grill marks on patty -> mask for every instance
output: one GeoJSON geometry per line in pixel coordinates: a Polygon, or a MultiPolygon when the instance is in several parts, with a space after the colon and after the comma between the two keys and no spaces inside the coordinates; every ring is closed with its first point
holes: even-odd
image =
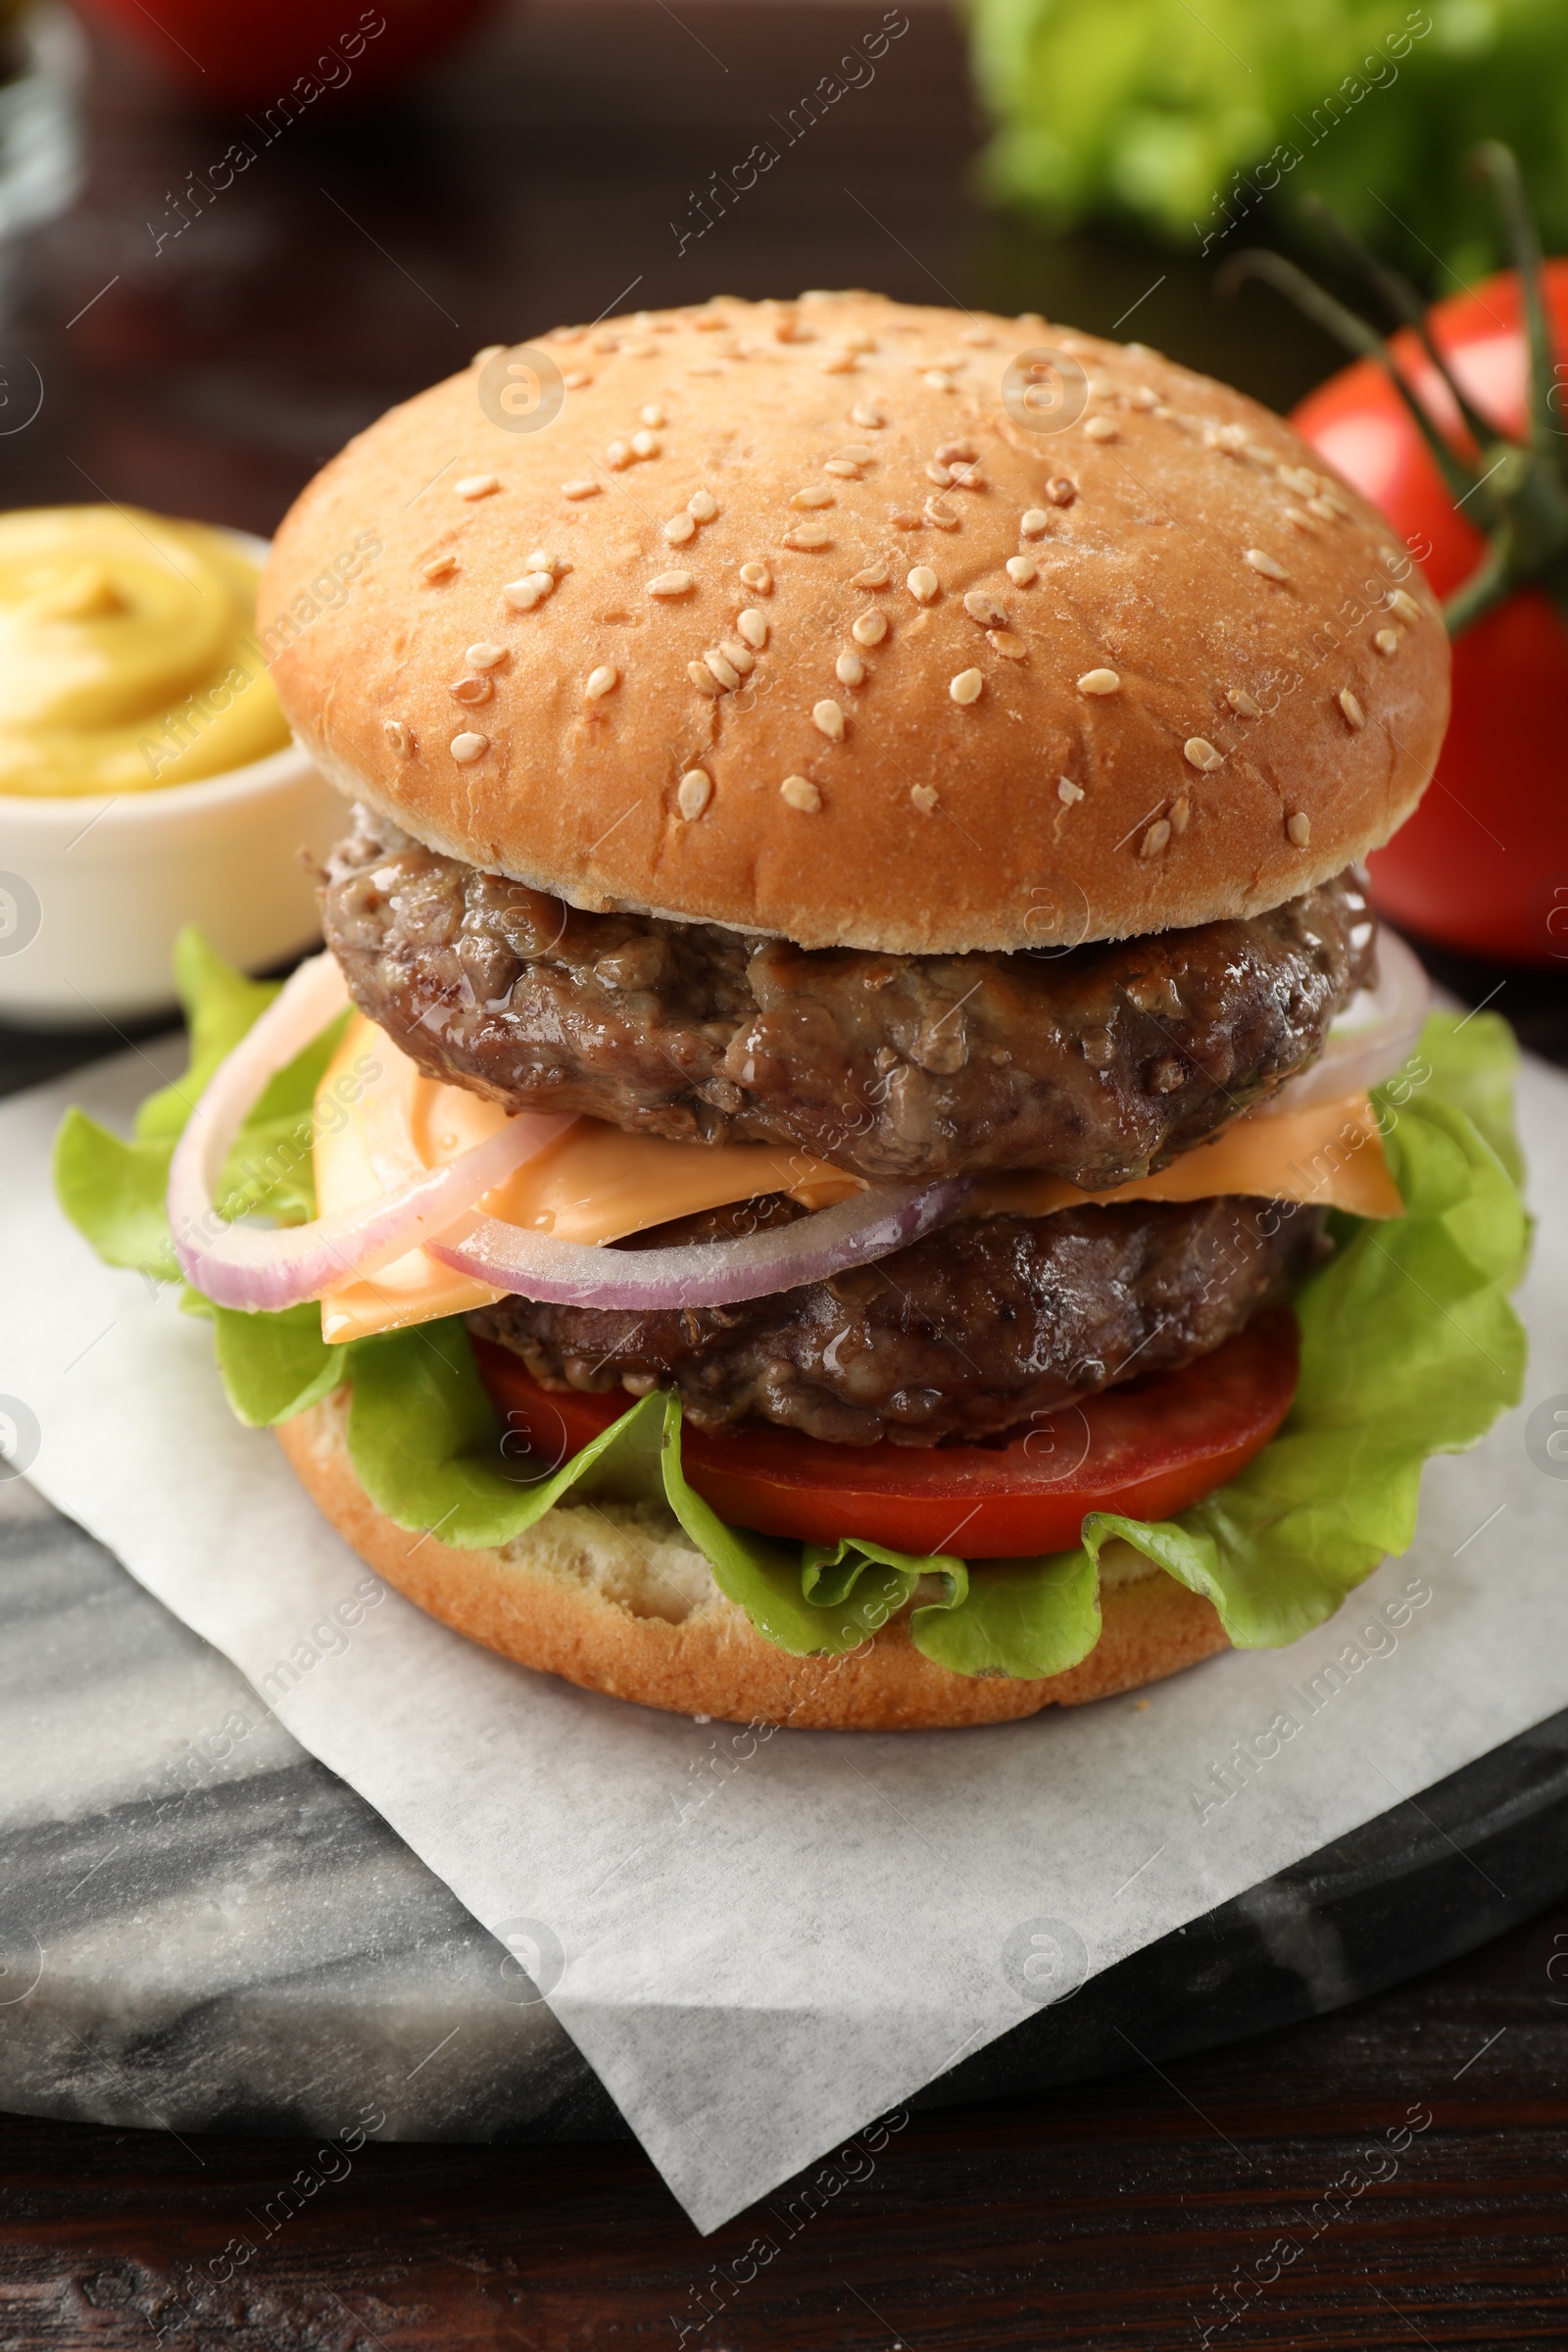
{"type": "MultiPolygon", "coordinates": [[[[674,1384],[693,1423],[713,1432],[755,1416],[831,1442],[863,1446],[885,1437],[912,1446],[992,1437],[1053,1407],[1147,1372],[1176,1368],[1219,1345],[1312,1262],[1323,1247],[1323,1211],[1279,1209],[1264,1201],[1228,1198],[1193,1202],[1090,1205],[1039,1219],[1005,1216],[961,1220],[874,1264],[747,1305],[645,1314],[504,1300],[467,1318],[472,1330],[514,1350],[544,1385],[601,1392],[674,1384]]],[[[802,1213],[785,1198],[669,1224],[623,1247],[704,1242],[739,1230],[743,1214],[782,1222],[802,1213]]]]}
{"type": "Polygon", "coordinates": [[[323,898],[324,930],[358,1004],[432,1076],[463,1084],[509,1106],[591,1115],[630,1131],[682,1141],[787,1143],[882,1184],[1002,1169],[1041,1169],[1097,1191],[1147,1173],[1206,1137],[1319,1053],[1331,1019],[1374,974],[1373,919],[1356,880],[1347,873],[1263,915],[1048,955],[885,956],[856,950],[803,952],[789,943],[628,913],[588,914],[523,886],[433,853],[362,808],[353,834],[333,852],[323,898]]]}

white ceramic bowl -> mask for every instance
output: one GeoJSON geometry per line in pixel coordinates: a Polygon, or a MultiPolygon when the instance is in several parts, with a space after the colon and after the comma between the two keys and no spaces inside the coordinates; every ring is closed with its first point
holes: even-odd
{"type": "MultiPolygon", "coordinates": [[[[258,971],[300,953],[319,937],[314,880],[300,859],[302,849],[319,860],[345,828],[345,802],[296,744],[265,759],[209,779],[112,797],[0,795],[0,1021],[23,1026],[77,1027],[148,1016],[172,1006],[172,949],[181,925],[195,921],[221,955],[247,970],[258,971]]],[[[267,554],[267,543],[237,531],[224,534],[257,563],[267,554]]]]}

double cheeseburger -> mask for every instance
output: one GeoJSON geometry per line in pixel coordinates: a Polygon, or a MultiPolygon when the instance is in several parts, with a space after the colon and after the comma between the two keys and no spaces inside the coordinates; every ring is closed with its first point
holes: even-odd
{"type": "Polygon", "coordinates": [[[1446,720],[1447,646],[1439,610],[1381,520],[1267,411],[1140,346],[852,293],[640,315],[492,353],[373,424],[311,483],[278,532],[258,617],[291,724],[353,808],[320,889],[325,940],[357,1010],[334,1059],[344,1125],[317,1142],[321,1210],[507,1135],[530,1140],[466,1226],[322,1296],[325,1338],[464,1330],[520,1482],[567,1476],[557,1500],[502,1543],[454,1543],[371,1497],[351,1453],[353,1379],[278,1431],[296,1474],[365,1559],[428,1611],[508,1656],[623,1697],[706,1716],[869,1728],[993,1722],[1135,1687],[1226,1646],[1215,1606],[1124,1541],[1099,1550],[1100,1639],[1065,1670],[1020,1674],[990,1646],[917,1640],[917,1615],[1029,1612],[1032,1574],[1070,1576],[1087,1513],[1167,1524],[1241,1472],[1285,1420],[1298,1373],[1291,1298],[1334,1251],[1331,1213],[1398,1214],[1365,1091],[1409,1050],[1410,956],[1379,934],[1358,863],[1417,804],[1446,720]],[[570,1485],[569,1464],[641,1403],[680,1465],[663,1500],[570,1485]],[[894,1599],[824,1655],[745,1601],[734,1546],[800,1586],[779,1624],[871,1584],[894,1599]]]}

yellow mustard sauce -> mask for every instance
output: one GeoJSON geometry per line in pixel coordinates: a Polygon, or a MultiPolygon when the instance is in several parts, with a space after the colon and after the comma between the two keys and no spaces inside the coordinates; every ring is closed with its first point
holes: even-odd
{"type": "Polygon", "coordinates": [[[123,794],[186,783],[245,765],[286,746],[290,734],[254,633],[257,567],[218,530],[130,509],[86,506],[17,511],[0,514],[0,794],[27,796],[123,794]]]}

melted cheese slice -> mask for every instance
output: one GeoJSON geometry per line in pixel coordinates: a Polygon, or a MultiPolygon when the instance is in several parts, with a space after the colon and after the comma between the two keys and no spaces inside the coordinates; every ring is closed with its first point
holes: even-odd
{"type": "MultiPolygon", "coordinates": [[[[630,1135],[591,1118],[576,1119],[479,1202],[480,1212],[574,1242],[605,1244],[676,1218],[766,1194],[784,1193],[813,1210],[866,1188],[860,1179],[788,1147],[691,1145],[630,1135]]],[[[1249,1116],[1157,1174],[1092,1195],[1054,1177],[1025,1173],[984,1179],[971,1198],[971,1213],[1049,1214],[1067,1206],[1140,1200],[1188,1200],[1237,1194],[1335,1207],[1374,1219],[1402,1213],[1368,1099],[1355,1095],[1295,1113],[1249,1116]]],[[[321,1214],[351,1207],[457,1155],[498,1130],[508,1114],[466,1089],[431,1080],[379,1028],[356,1013],[321,1081],[316,1100],[315,1174],[321,1214]]],[[[506,1296],[414,1250],[370,1278],[351,1280],[321,1299],[323,1339],[334,1344],[472,1310],[506,1296]]]]}

